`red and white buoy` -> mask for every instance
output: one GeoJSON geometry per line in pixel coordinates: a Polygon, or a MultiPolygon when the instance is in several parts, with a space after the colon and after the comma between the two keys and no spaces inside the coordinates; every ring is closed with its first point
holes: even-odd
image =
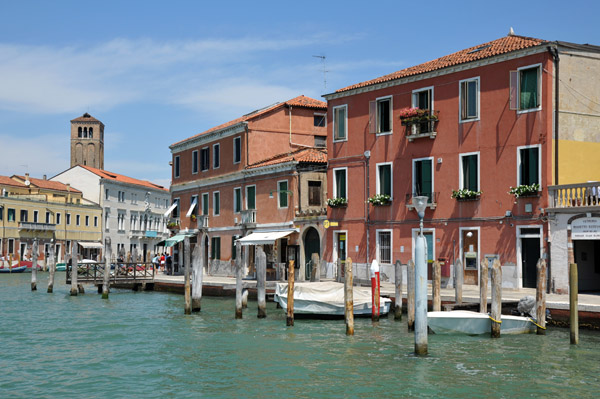
{"type": "Polygon", "coordinates": [[[379,265],[377,260],[373,260],[370,268],[370,272],[372,293],[372,321],[379,321],[380,311],[380,270],[379,265]]]}

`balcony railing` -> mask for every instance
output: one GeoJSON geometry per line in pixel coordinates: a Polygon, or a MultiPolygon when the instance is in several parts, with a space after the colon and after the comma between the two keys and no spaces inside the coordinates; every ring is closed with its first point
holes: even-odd
{"type": "Polygon", "coordinates": [[[56,231],[56,225],[54,224],[41,223],[27,222],[19,222],[19,229],[21,230],[42,231],[56,231]]]}
{"type": "Polygon", "coordinates": [[[437,133],[438,116],[436,111],[430,111],[432,112],[427,112],[423,115],[416,117],[403,119],[401,122],[406,128],[406,133],[407,139],[411,142],[417,138],[429,137],[430,139],[434,139],[436,137],[437,133]]]}
{"type": "Polygon", "coordinates": [[[600,182],[589,182],[585,183],[550,186],[548,187],[550,207],[555,208],[587,207],[600,206],[600,182]]]}
{"type": "MultiPolygon", "coordinates": [[[[428,208],[432,209],[436,209],[437,205],[437,201],[438,195],[440,193],[434,192],[429,195],[427,195],[429,198],[427,205],[428,208]]],[[[413,194],[406,194],[405,203],[406,201],[406,206],[408,210],[412,210],[415,208],[414,207],[412,203],[412,197],[423,195],[426,195],[424,194],[411,193],[413,194]]]]}
{"type": "Polygon", "coordinates": [[[204,229],[209,228],[209,216],[207,215],[201,215],[197,216],[197,228],[200,229],[204,229]]]}
{"type": "Polygon", "coordinates": [[[251,224],[256,224],[256,210],[242,210],[241,213],[241,218],[242,224],[246,225],[251,224]]]}

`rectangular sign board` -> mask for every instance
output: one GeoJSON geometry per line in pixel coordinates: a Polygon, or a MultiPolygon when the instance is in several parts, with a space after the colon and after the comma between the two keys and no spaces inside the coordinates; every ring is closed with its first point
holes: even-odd
{"type": "Polygon", "coordinates": [[[600,218],[596,217],[587,217],[574,220],[571,224],[571,240],[600,240],[600,218]]]}

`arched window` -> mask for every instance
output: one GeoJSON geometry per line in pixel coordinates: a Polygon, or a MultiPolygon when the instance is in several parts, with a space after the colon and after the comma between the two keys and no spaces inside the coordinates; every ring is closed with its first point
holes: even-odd
{"type": "Polygon", "coordinates": [[[93,129],[91,126],[89,129],[89,138],[93,138],[93,129]]]}
{"type": "Polygon", "coordinates": [[[84,127],[83,138],[87,138],[88,136],[88,132],[87,127],[84,127]]]}
{"type": "Polygon", "coordinates": [[[82,138],[82,127],[78,127],[78,137],[81,138],[82,138]]]}

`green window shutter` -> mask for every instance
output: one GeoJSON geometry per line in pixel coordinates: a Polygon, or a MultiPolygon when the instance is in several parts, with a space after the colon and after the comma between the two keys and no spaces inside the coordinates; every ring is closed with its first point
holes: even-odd
{"type": "Polygon", "coordinates": [[[204,215],[208,215],[209,213],[209,206],[208,195],[204,194],[203,196],[202,205],[202,214],[204,215]]]}
{"type": "Polygon", "coordinates": [[[346,179],[345,170],[339,170],[335,172],[336,174],[335,178],[336,180],[336,186],[337,188],[336,193],[336,197],[339,198],[346,198],[346,179]]]}
{"type": "Polygon", "coordinates": [[[380,192],[378,193],[391,196],[392,195],[391,190],[391,165],[381,165],[379,168],[379,186],[380,192]]]}
{"type": "Polygon", "coordinates": [[[521,110],[537,108],[539,106],[538,97],[538,67],[520,71],[520,108],[521,110]]]}
{"type": "Polygon", "coordinates": [[[288,185],[287,181],[283,182],[279,182],[279,206],[282,208],[288,207],[288,192],[287,194],[288,185]]]}
{"type": "Polygon", "coordinates": [[[345,135],[346,129],[346,108],[339,108],[335,110],[335,120],[334,125],[335,123],[335,139],[345,139],[346,133],[345,135]]]}
{"type": "Polygon", "coordinates": [[[256,209],[256,202],[255,200],[256,188],[255,186],[251,186],[247,188],[247,206],[248,210],[252,210],[256,209]]]}
{"type": "Polygon", "coordinates": [[[432,198],[432,185],[433,181],[432,176],[432,160],[423,160],[415,162],[416,194],[419,195],[428,196],[431,202],[432,198]]]}
{"type": "Polygon", "coordinates": [[[473,191],[478,191],[477,160],[477,155],[471,155],[462,157],[463,177],[463,189],[467,189],[473,191]]]}
{"type": "Polygon", "coordinates": [[[426,237],[427,251],[427,257],[428,261],[433,261],[434,259],[433,254],[434,250],[433,233],[429,232],[425,232],[424,235],[425,239],[426,237]]]}
{"type": "Polygon", "coordinates": [[[521,181],[520,182],[521,185],[530,185],[538,183],[539,185],[539,153],[538,148],[527,148],[520,150],[521,163],[520,164],[520,170],[519,172],[521,181]]]}

